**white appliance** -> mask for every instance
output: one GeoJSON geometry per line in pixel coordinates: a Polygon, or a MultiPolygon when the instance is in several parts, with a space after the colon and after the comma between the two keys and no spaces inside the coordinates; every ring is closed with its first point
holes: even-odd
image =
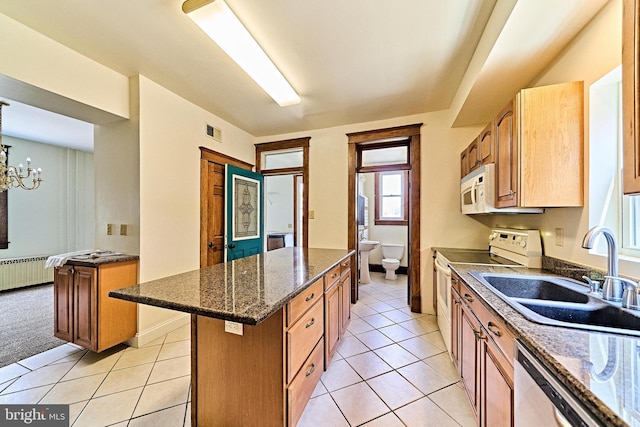
{"type": "Polygon", "coordinates": [[[482,214],[501,213],[505,214],[514,213],[541,213],[545,210],[541,208],[495,208],[495,164],[491,163],[482,166],[462,178],[460,195],[461,205],[461,212],[464,214],[482,214]]]}
{"type": "Polygon", "coordinates": [[[450,354],[451,348],[451,271],[449,265],[454,264],[499,265],[514,267],[541,268],[542,260],[542,245],[539,230],[493,229],[488,239],[489,250],[469,249],[453,249],[447,248],[437,249],[434,261],[436,270],[436,277],[437,321],[446,346],[450,354]]]}
{"type": "Polygon", "coordinates": [[[516,427],[530,427],[553,426],[565,427],[574,426],[602,426],[603,424],[596,419],[561,382],[550,373],[519,341],[517,347],[516,362],[514,368],[515,385],[514,408],[514,419],[516,427]]]}

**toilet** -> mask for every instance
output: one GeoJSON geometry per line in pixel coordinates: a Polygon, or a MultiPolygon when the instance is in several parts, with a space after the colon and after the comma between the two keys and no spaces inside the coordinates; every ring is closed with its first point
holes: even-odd
{"type": "Polygon", "coordinates": [[[390,280],[396,280],[397,278],[395,271],[399,268],[400,264],[400,260],[402,259],[404,249],[404,245],[400,244],[382,243],[381,245],[382,255],[383,255],[382,264],[386,272],[385,279],[390,280]]]}

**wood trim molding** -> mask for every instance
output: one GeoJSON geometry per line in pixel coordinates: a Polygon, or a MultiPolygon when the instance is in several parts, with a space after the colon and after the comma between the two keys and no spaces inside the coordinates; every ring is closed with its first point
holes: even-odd
{"type": "Polygon", "coordinates": [[[303,137],[293,139],[278,141],[259,143],[255,144],[256,160],[256,171],[266,176],[277,175],[302,175],[304,188],[302,201],[304,214],[302,220],[302,230],[303,228],[302,243],[302,247],[308,247],[308,236],[309,222],[308,224],[309,200],[310,177],[309,168],[309,150],[311,137],[303,137]],[[262,169],[262,154],[265,152],[291,149],[302,148],[303,154],[303,164],[301,168],[262,169]]]}
{"type": "MultiPolygon", "coordinates": [[[[409,139],[409,166],[409,257],[408,280],[408,302],[412,312],[421,312],[421,294],[420,281],[421,277],[420,254],[420,131],[422,123],[403,126],[347,134],[349,159],[348,164],[348,240],[348,248],[355,250],[357,246],[356,203],[357,192],[356,181],[356,173],[365,171],[365,168],[360,168],[361,152],[363,148],[375,144],[382,146],[383,142],[390,145],[404,137],[409,139]]],[[[358,274],[352,274],[352,303],[356,302],[358,298],[358,274]]],[[[371,168],[366,168],[367,172],[376,172],[371,168]]],[[[398,164],[395,169],[403,169],[398,164]]]]}
{"type": "Polygon", "coordinates": [[[349,143],[361,143],[376,144],[388,139],[412,137],[420,134],[420,129],[423,124],[421,123],[414,124],[377,130],[365,131],[345,134],[348,135],[349,143]]]}
{"type": "Polygon", "coordinates": [[[199,148],[201,152],[201,159],[221,164],[231,164],[247,170],[252,170],[254,165],[224,154],[217,152],[206,147],[200,146],[199,148]]]}

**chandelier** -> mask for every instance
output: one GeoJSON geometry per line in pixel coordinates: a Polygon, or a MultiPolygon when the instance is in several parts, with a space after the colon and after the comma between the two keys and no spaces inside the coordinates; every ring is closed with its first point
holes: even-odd
{"type": "Polygon", "coordinates": [[[10,105],[0,100],[0,192],[13,188],[19,187],[26,190],[33,190],[38,188],[42,180],[40,176],[42,171],[42,168],[34,169],[31,166],[31,160],[28,156],[26,160],[27,165],[26,168],[21,164],[17,167],[7,165],[8,153],[7,149],[2,142],[2,107],[10,105]],[[31,179],[31,184],[27,181],[31,179]]]}

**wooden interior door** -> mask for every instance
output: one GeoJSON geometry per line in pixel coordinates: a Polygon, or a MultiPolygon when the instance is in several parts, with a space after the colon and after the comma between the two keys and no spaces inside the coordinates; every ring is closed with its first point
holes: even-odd
{"type": "Polygon", "coordinates": [[[253,165],[200,146],[201,154],[201,204],[200,208],[201,222],[200,245],[200,266],[204,267],[224,262],[225,210],[225,165],[230,164],[245,169],[251,170],[253,165]]]}
{"type": "Polygon", "coordinates": [[[206,195],[206,201],[208,208],[208,214],[204,220],[207,222],[207,240],[206,265],[213,265],[224,261],[224,243],[225,215],[224,211],[225,203],[225,165],[214,162],[207,162],[208,174],[207,173],[208,185],[208,191],[206,195]]]}

